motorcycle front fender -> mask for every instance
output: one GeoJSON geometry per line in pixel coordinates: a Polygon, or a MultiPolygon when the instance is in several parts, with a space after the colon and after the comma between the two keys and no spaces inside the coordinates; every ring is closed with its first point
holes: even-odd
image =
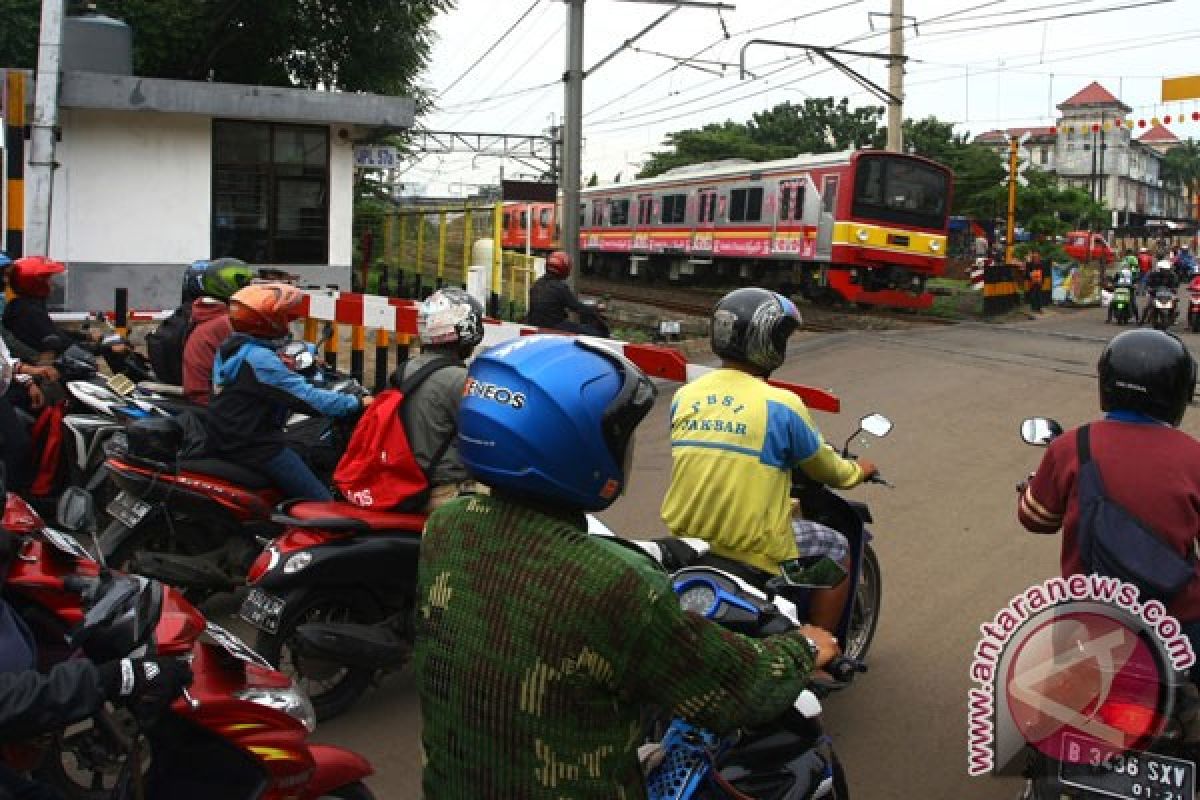
{"type": "Polygon", "coordinates": [[[315,763],[312,776],[305,787],[304,798],[318,798],[347,785],[360,781],[373,774],[374,770],[369,761],[357,753],[330,745],[310,744],[309,749],[315,763]]]}

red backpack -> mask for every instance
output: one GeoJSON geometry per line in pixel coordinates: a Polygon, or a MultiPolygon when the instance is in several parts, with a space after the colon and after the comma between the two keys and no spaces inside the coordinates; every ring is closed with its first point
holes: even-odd
{"type": "Polygon", "coordinates": [[[408,439],[403,412],[403,400],[436,370],[461,363],[449,358],[437,358],[422,366],[402,381],[398,387],[380,392],[364,412],[356,426],[347,447],[334,472],[334,484],[353,505],[381,510],[420,510],[428,501],[431,488],[429,477],[448,449],[456,433],[452,432],[435,452],[427,472],[416,461],[408,439]]]}

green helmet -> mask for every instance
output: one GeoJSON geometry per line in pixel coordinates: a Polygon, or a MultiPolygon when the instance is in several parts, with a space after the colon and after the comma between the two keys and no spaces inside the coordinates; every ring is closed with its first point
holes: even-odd
{"type": "Polygon", "coordinates": [[[237,258],[221,258],[210,262],[204,271],[201,281],[205,295],[219,299],[227,302],[233,294],[251,282],[255,276],[254,270],[237,258]]]}

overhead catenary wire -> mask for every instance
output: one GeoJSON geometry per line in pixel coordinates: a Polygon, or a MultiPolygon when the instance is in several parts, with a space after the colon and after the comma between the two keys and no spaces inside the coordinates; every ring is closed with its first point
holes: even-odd
{"type": "Polygon", "coordinates": [[[542,0],[534,0],[530,5],[480,56],[446,87],[439,92],[437,96],[443,96],[451,90],[469,74],[511,34],[529,15],[542,0]]]}

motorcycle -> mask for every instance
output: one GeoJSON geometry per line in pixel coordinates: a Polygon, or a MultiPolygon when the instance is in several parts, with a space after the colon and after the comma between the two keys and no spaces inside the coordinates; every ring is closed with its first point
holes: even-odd
{"type": "Polygon", "coordinates": [[[1189,289],[1189,303],[1187,319],[1189,329],[1194,333],[1200,333],[1200,290],[1193,290],[1189,289]]]}
{"type": "Polygon", "coordinates": [[[296,501],[282,505],[274,519],[285,531],[261,552],[246,576],[250,591],[241,605],[240,617],[258,630],[255,647],[308,692],[320,720],[332,718],[352,706],[379,672],[397,670],[408,662],[412,649],[418,554],[425,519],[422,515],[371,510],[343,502],[296,501]]]}
{"type": "Polygon", "coordinates": [[[7,749],[5,761],[14,769],[31,770],[38,780],[51,784],[70,797],[103,800],[223,798],[369,800],[374,796],[362,781],[374,771],[365,759],[350,751],[306,741],[316,726],[310,704],[291,682],[234,635],[206,619],[176,591],[153,580],[112,571],[93,560],[77,539],[95,523],[90,495],[69,489],[60,504],[61,523],[73,536],[50,528],[17,496],[8,494],[3,525],[19,537],[19,549],[5,582],[6,595],[36,636],[43,669],[80,651],[97,662],[149,655],[178,657],[189,661],[195,678],[189,689],[154,721],[109,707],[48,740],[7,749]]]}
{"type": "Polygon", "coordinates": [[[1132,306],[1132,294],[1130,286],[1120,285],[1113,290],[1111,301],[1113,318],[1120,325],[1126,325],[1133,319],[1132,306]]]}
{"type": "MultiPolygon", "coordinates": [[[[1188,675],[1165,666],[1158,670],[1156,698],[1167,700],[1164,707],[1144,706],[1123,696],[1098,701],[1090,716],[1128,736],[1140,736],[1137,747],[1105,753],[1095,748],[1084,764],[1057,760],[1029,744],[1022,748],[1009,745],[997,753],[996,774],[1020,774],[1025,780],[1019,800],[1100,800],[1105,797],[1138,800],[1145,798],[1192,798],[1195,792],[1195,776],[1198,744],[1184,740],[1186,724],[1180,710],[1194,712],[1195,690],[1188,675]]],[[[1056,420],[1045,418],[1029,418],[1022,421],[1020,432],[1023,440],[1030,445],[1045,447],[1065,431],[1056,420]]],[[[1023,482],[1016,488],[1021,491],[1027,483],[1023,482]]]]}
{"type": "MultiPolygon", "coordinates": [[[[821,702],[809,688],[798,696],[792,708],[773,721],[753,729],[744,729],[722,737],[677,718],[671,720],[657,747],[662,750],[662,762],[646,776],[649,800],[765,797],[793,800],[850,797],[845,773],[821,724],[821,702]]],[[[702,615],[744,635],[760,637],[789,631],[801,623],[797,605],[811,590],[834,586],[839,578],[828,579],[831,570],[846,579],[838,564],[821,557],[789,576],[774,577],[765,593],[730,573],[712,566],[686,566],[672,573],[672,584],[683,609],[702,615]]],[[[840,682],[847,683],[866,666],[851,657],[839,656],[825,668],[840,682]]],[[[692,548],[696,558],[702,560],[706,544],[674,539],[692,548]]],[[[633,543],[652,555],[659,550],[656,542],[633,543]]]]}
{"type": "Polygon", "coordinates": [[[606,315],[607,304],[603,299],[593,298],[584,298],[580,300],[586,310],[579,312],[580,324],[587,326],[593,330],[595,334],[603,338],[611,338],[611,329],[606,315]]]}
{"type": "MultiPolygon", "coordinates": [[[[105,468],[119,492],[106,509],[112,520],[100,538],[101,551],[108,562],[187,590],[191,598],[198,600],[243,586],[246,571],[263,546],[281,532],[278,523],[272,521],[273,509],[283,498],[266,476],[231,461],[203,456],[180,456],[185,440],[185,427],[196,419],[187,416],[133,422],[124,436],[110,441],[105,468]]],[[[352,431],[353,421],[297,414],[290,418],[284,431],[288,445],[298,452],[318,476],[328,483],[352,431]]],[[[355,395],[366,393],[355,379],[325,368],[319,378],[329,389],[355,395]]]]}
{"type": "Polygon", "coordinates": [[[1153,327],[1159,330],[1166,330],[1174,324],[1178,315],[1177,305],[1178,299],[1175,291],[1164,287],[1159,287],[1150,300],[1151,306],[1151,315],[1150,320],[1153,327]]]}

